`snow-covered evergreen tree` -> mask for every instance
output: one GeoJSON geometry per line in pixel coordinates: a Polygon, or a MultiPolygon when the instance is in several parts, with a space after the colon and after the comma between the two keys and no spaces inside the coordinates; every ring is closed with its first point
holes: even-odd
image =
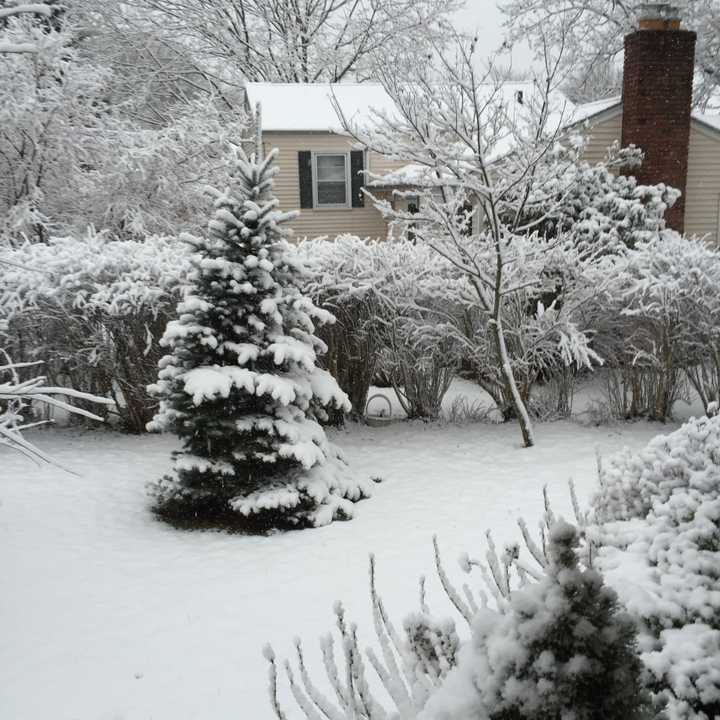
{"type": "Polygon", "coordinates": [[[580,569],[577,556],[578,534],[573,526],[560,520],[551,527],[549,537],[549,561],[545,576],[537,583],[511,594],[508,611],[500,619],[493,611],[481,610],[473,622],[473,643],[477,649],[473,672],[481,703],[490,720],[544,720],[572,718],[576,720],[628,720],[653,716],[648,694],[641,689],[642,666],[637,652],[635,626],[629,615],[620,611],[616,593],[603,583],[602,575],[590,568],[580,569]]]}
{"type": "Polygon", "coordinates": [[[272,193],[274,151],[263,159],[259,135],[254,156],[239,151],[236,172],[239,198],[228,191],[216,194],[215,210],[206,239],[186,238],[195,245],[191,291],[178,307],[178,319],[169,323],[162,342],[171,350],[160,362],[159,381],[153,389],[161,399],[159,411],[149,429],[174,431],[181,439],[183,448],[174,455],[174,473],[151,486],[159,516],[184,525],[220,526],[251,531],[322,524],[352,516],[352,502],[367,496],[366,488],[349,475],[346,465],[318,422],[326,418],[325,407],[350,410],[348,399],[328,373],[316,366],[317,355],[326,348],[314,334],[314,323],[332,322],[333,316],[315,306],[301,291],[302,266],[290,255],[284,225],[295,213],[280,213],[272,193]]]}
{"type": "MultiPolygon", "coordinates": [[[[349,623],[339,602],[335,609],[344,665],[336,660],[331,634],[321,640],[324,669],[339,701],[337,706],[322,693],[307,669],[301,644],[297,640],[299,679],[288,662],[285,666],[293,698],[308,720],[324,717],[334,720],[613,720],[654,719],[663,699],[655,705],[641,681],[642,665],[636,646],[636,628],[633,619],[621,609],[616,593],[603,582],[602,574],[590,566],[587,543],[578,551],[580,535],[576,527],[555,518],[547,504],[541,548],[530,536],[524,523],[520,524],[527,550],[540,566],[539,572],[521,558],[519,544],[508,545],[500,556],[489,534],[487,564],[466,556],[460,562],[467,572],[479,566],[485,586],[495,603],[482,591],[476,594],[467,584],[459,592],[446,573],[435,542],[435,555],[439,581],[455,609],[471,627],[471,639],[461,642],[452,619],[441,620],[431,614],[425,598],[425,581],[420,581],[421,612],[410,615],[404,622],[405,638],[396,630],[376,589],[374,559],[370,562],[370,583],[374,625],[381,654],[370,648],[362,653],[356,625],[349,623]],[[394,709],[390,711],[372,688],[370,669],[375,672],[394,709]]],[[[271,647],[264,652],[270,666],[271,700],[277,719],[286,720],[278,692],[278,665],[271,647]]]]}

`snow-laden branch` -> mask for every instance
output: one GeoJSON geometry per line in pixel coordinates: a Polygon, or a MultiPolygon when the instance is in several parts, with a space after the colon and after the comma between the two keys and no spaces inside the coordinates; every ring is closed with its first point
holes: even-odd
{"type": "Polygon", "coordinates": [[[21,381],[20,372],[40,363],[12,363],[5,351],[0,347],[0,351],[8,360],[0,366],[0,444],[18,452],[33,460],[46,462],[64,467],[23,436],[24,430],[43,424],[49,421],[27,421],[23,413],[30,411],[32,402],[86,417],[101,422],[102,418],[89,411],[71,404],[67,399],[81,400],[97,404],[113,405],[114,401],[68,388],[48,386],[43,376],[35,376],[21,381]]]}
{"type": "Polygon", "coordinates": [[[53,9],[51,6],[43,3],[31,3],[27,4],[19,4],[0,8],[0,19],[2,19],[23,14],[39,14],[48,17],[52,15],[53,9]]]}
{"type": "Polygon", "coordinates": [[[39,47],[35,44],[31,43],[17,43],[0,40],[0,53],[11,54],[27,54],[36,53],[39,51],[39,47]]]}

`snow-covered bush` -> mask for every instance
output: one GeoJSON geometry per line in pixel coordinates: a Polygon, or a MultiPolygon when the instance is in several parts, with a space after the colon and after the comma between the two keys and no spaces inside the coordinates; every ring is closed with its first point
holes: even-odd
{"type": "Polygon", "coordinates": [[[435,419],[439,417],[443,399],[459,366],[461,347],[453,327],[443,320],[439,320],[428,309],[398,316],[387,321],[380,332],[385,342],[379,364],[389,379],[405,415],[410,419],[435,419]]]}
{"type": "Polygon", "coordinates": [[[375,246],[353,235],[341,235],[331,240],[322,238],[303,241],[296,246],[296,252],[306,268],[305,292],[319,305],[332,312],[337,321],[319,328],[318,334],[327,343],[328,351],[322,360],[323,365],[331,372],[350,399],[352,416],[360,417],[364,414],[369,389],[378,366],[381,344],[374,325],[383,305],[374,290],[376,279],[382,277],[383,271],[374,261],[373,252],[375,246]]]}
{"type": "Polygon", "coordinates": [[[319,421],[327,419],[326,407],[349,411],[349,401],[330,374],[315,363],[326,347],[314,334],[315,325],[333,321],[332,314],[315,306],[301,291],[303,269],[289,249],[284,226],[296,214],[279,212],[272,192],[274,151],[263,160],[259,136],[255,154],[248,159],[240,150],[234,169],[238,196],[218,192],[207,238],[185,237],[194,247],[189,293],[177,307],[177,319],[168,323],[162,342],[169,352],[159,362],[158,380],[152,391],[160,398],[160,408],[149,429],[172,431],[181,438],[181,450],[174,454],[174,470],[152,486],[156,512],[166,520],[182,525],[215,526],[250,531],[324,524],[353,516],[353,502],[367,496],[366,486],[353,478],[339,453],[328,440],[319,421]]]}
{"type": "Polygon", "coordinates": [[[556,177],[550,176],[549,181],[530,196],[521,224],[540,222],[539,231],[546,236],[570,235],[577,246],[583,248],[603,247],[608,253],[650,241],[665,227],[664,215],[667,208],[672,207],[681,193],[663,184],[648,186],[639,185],[631,173],[642,161],[642,153],[634,147],[620,149],[618,142],[608,149],[607,157],[601,162],[591,164],[580,157],[572,157],[579,147],[582,154],[588,138],[572,137],[573,145],[559,147],[556,154],[548,157],[547,162],[557,164],[560,157],[570,159],[562,167],[562,173],[556,177]]]}
{"type": "Polygon", "coordinates": [[[47,244],[28,243],[13,249],[0,250],[0,260],[5,260],[0,288],[0,319],[7,323],[7,348],[16,361],[44,360],[46,374],[52,383],[66,385],[75,390],[113,398],[122,423],[129,431],[142,432],[157,404],[145,388],[154,379],[161,352],[158,341],[171,314],[182,294],[189,266],[188,255],[182,243],[171,237],[151,236],[141,242],[113,240],[105,234],[90,230],[82,237],[50,238],[47,244]]]}
{"type": "Polygon", "coordinates": [[[333,352],[328,363],[341,385],[351,396],[356,413],[363,414],[369,388],[376,371],[381,370],[394,388],[408,417],[435,418],[464,351],[458,330],[462,300],[460,285],[464,282],[454,270],[426,246],[413,243],[405,239],[380,242],[365,240],[349,235],[342,235],[332,240],[320,239],[302,242],[297,251],[310,271],[311,279],[307,287],[311,297],[334,313],[340,321],[329,328],[328,337],[333,352]]]}
{"type": "Polygon", "coordinates": [[[720,714],[720,417],[692,419],[671,435],[656,437],[641,453],[624,452],[602,465],[601,488],[593,502],[600,549],[598,563],[640,625],[641,657],[647,669],[646,684],[659,698],[668,701],[668,716],[678,720],[710,720],[720,714]]]}
{"type": "Polygon", "coordinates": [[[720,369],[720,253],[699,239],[683,237],[672,231],[661,231],[647,241],[639,242],[617,262],[606,292],[591,306],[587,320],[596,331],[596,347],[613,371],[609,388],[609,398],[617,413],[625,417],[644,416],[663,421],[670,416],[674,402],[680,396],[685,378],[689,379],[705,405],[718,398],[720,369]]]}
{"type": "MultiPolygon", "coordinates": [[[[569,412],[572,397],[574,371],[601,363],[601,357],[590,347],[594,329],[585,319],[583,310],[586,303],[602,292],[605,284],[600,267],[606,263],[600,252],[580,249],[571,237],[546,238],[534,234],[528,237],[519,236],[513,240],[513,260],[504,270],[507,289],[500,301],[500,316],[506,336],[507,360],[513,372],[519,394],[530,413],[540,417],[569,412]],[[541,382],[557,387],[558,393],[554,398],[540,397],[538,391],[541,382]]],[[[464,318],[464,330],[468,343],[467,356],[473,364],[479,384],[492,397],[505,420],[513,419],[515,405],[501,369],[491,331],[492,319],[488,314],[469,307],[464,318]]],[[[492,248],[485,243],[479,241],[473,248],[474,261],[488,272],[492,262],[492,248]]]]}
{"type": "MultiPolygon", "coordinates": [[[[571,718],[601,720],[626,720],[652,717],[648,693],[640,686],[641,664],[637,654],[634,622],[620,609],[616,593],[606,586],[597,570],[579,567],[577,531],[573,526],[548,516],[548,534],[542,551],[522,529],[529,549],[542,566],[536,572],[518,560],[518,546],[510,546],[499,558],[490,539],[487,567],[481,565],[486,586],[495,599],[495,609],[491,609],[484,595],[479,605],[467,587],[464,598],[453,588],[443,570],[436,547],[436,561],[440,580],[454,606],[470,625],[471,638],[462,643],[452,620],[439,620],[430,616],[421,582],[421,611],[410,615],[403,624],[404,636],[396,631],[375,588],[374,562],[371,557],[371,596],[375,629],[381,652],[380,657],[372,650],[360,652],[356,626],[348,624],[341,605],[335,607],[345,669],[342,674],[335,658],[332,636],[322,639],[323,663],[338,703],[325,697],[309,675],[300,643],[296,644],[301,679],[296,680],[289,663],[286,667],[293,697],[307,718],[382,720],[393,718],[425,720],[506,720],[571,718]],[[388,711],[376,697],[365,663],[372,666],[396,711],[388,711]],[[522,585],[511,589],[511,571],[514,567],[522,585]]],[[[264,653],[270,663],[271,703],[279,720],[286,718],[278,697],[276,659],[270,647],[264,653]]],[[[467,558],[463,561],[468,569],[481,563],[467,558]]]]}
{"type": "Polygon", "coordinates": [[[491,720],[534,720],[538,718],[569,718],[605,720],[626,720],[650,717],[650,701],[640,682],[641,664],[637,654],[635,628],[631,618],[621,611],[616,593],[604,583],[600,573],[593,569],[579,567],[576,549],[579,543],[576,528],[559,520],[550,529],[548,540],[548,562],[544,576],[536,583],[510,593],[502,613],[485,608],[478,611],[472,622],[472,641],[461,651],[457,668],[444,685],[428,702],[421,716],[427,720],[450,718],[461,720],[484,718],[491,720]]]}
{"type": "MultiPolygon", "coordinates": [[[[475,369],[478,382],[489,394],[506,420],[514,417],[514,404],[498,358],[492,332],[493,318],[479,310],[470,278],[426,244],[404,239],[372,243],[347,234],[331,241],[322,239],[301,243],[297,251],[312,272],[308,292],[340,318],[341,325],[330,328],[328,339],[335,350],[328,363],[343,387],[352,389],[356,412],[362,411],[374,373],[381,369],[393,386],[408,417],[436,417],[452,377],[463,358],[475,369]]],[[[540,379],[551,380],[563,390],[563,397],[554,404],[553,413],[568,410],[572,392],[572,365],[586,366],[600,359],[588,346],[590,334],[578,329],[583,320],[579,308],[602,287],[601,273],[595,269],[599,254],[579,249],[571,239],[545,239],[535,235],[514,240],[515,259],[505,267],[503,282],[509,287],[499,302],[508,358],[522,400],[533,409],[533,393],[540,379]]],[[[489,273],[493,262],[493,244],[467,239],[475,263],[489,273]]]]}

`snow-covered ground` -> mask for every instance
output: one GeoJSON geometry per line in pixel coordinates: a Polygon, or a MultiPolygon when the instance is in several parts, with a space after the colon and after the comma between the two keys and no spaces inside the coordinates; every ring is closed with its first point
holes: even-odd
{"type": "Polygon", "coordinates": [[[379,585],[389,610],[397,619],[416,605],[418,575],[429,575],[429,602],[440,610],[446,602],[434,579],[431,538],[436,532],[451,574],[460,576],[455,559],[462,550],[481,553],[488,528],[500,542],[515,536],[515,519],[522,515],[534,527],[542,511],[542,486],[547,484],[556,511],[570,516],[567,478],[575,479],[581,501],[587,500],[595,484],[596,451],[606,455],[626,446],[640,448],[654,435],[677,427],[642,422],[598,428],[565,421],[537,426],[537,448],[521,450],[516,426],[397,423],[385,428],[353,427],[334,436],[359,474],[383,478],[373,497],[358,506],[355,520],[317,529],[262,538],[176,531],[151,518],[143,485],[166,471],[174,438],[157,436],[131,437],[106,432],[50,431],[34,436],[41,446],[78,473],[76,477],[50,467],[37,468],[19,456],[0,451],[0,639],[0,717],[4,720],[270,720],[262,646],[270,640],[281,656],[289,655],[293,636],[302,636],[311,662],[317,667],[316,639],[333,625],[332,602],[341,598],[361,627],[361,635],[371,641],[367,584],[367,555],[376,553],[379,585]]]}

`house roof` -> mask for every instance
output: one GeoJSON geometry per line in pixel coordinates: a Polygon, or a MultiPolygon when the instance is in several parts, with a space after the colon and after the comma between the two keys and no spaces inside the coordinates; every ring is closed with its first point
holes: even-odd
{"type": "Polygon", "coordinates": [[[334,96],[347,119],[352,122],[366,120],[371,116],[370,109],[382,112],[393,112],[395,105],[379,83],[340,83],[334,84],[322,83],[312,84],[251,82],[246,84],[247,99],[252,107],[259,102],[261,106],[263,130],[268,131],[313,131],[338,132],[343,129],[332,101],[334,96]]]}
{"type": "Polygon", "coordinates": [[[622,103],[620,95],[581,104],[575,106],[572,114],[569,118],[568,126],[593,118],[615,109],[620,109],[622,103]]]}
{"type": "Polygon", "coordinates": [[[720,133],[720,114],[705,113],[693,112],[692,117],[702,124],[720,133]]]}
{"type": "MultiPolygon", "coordinates": [[[[619,95],[611,98],[583,104],[576,106],[572,115],[570,125],[577,124],[581,122],[594,120],[600,120],[602,115],[610,111],[615,111],[620,112],[622,109],[622,99],[619,95]]],[[[714,131],[720,132],[720,114],[714,113],[705,113],[693,110],[691,116],[693,120],[714,131]]]]}
{"type": "MultiPolygon", "coordinates": [[[[379,83],[321,83],[311,84],[250,82],[246,84],[247,99],[250,105],[261,104],[263,130],[271,131],[342,132],[342,125],[333,104],[333,98],[337,101],[346,119],[352,123],[364,123],[371,119],[373,110],[392,114],[395,109],[394,103],[379,83]]],[[[597,118],[608,112],[621,109],[622,101],[620,95],[592,102],[574,105],[562,93],[555,91],[553,101],[558,119],[562,114],[562,124],[567,127],[597,118]]],[[[499,87],[501,100],[508,108],[520,107],[519,92],[525,101],[539,91],[529,82],[508,82],[499,87]]],[[[720,115],[693,111],[693,119],[714,130],[720,131],[720,115]]],[[[488,84],[488,94],[494,90],[495,86],[488,84]]]]}
{"type": "MultiPolygon", "coordinates": [[[[263,129],[267,131],[324,132],[342,132],[343,128],[333,101],[337,102],[347,122],[351,124],[365,124],[373,120],[373,111],[393,115],[396,111],[394,103],[380,83],[316,83],[312,84],[249,82],[246,86],[247,101],[251,107],[260,102],[263,129]]],[[[494,92],[511,117],[540,92],[532,82],[509,82],[498,86],[488,83],[486,87],[488,100],[494,92]]],[[[554,91],[552,101],[555,116],[566,119],[575,106],[560,92],[554,91]]]]}

